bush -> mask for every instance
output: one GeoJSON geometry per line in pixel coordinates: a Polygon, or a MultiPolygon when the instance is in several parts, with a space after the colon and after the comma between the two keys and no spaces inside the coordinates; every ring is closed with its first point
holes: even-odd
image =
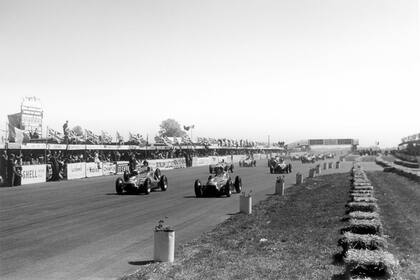
{"type": "Polygon", "coordinates": [[[353,211],[355,212],[350,212],[348,216],[349,216],[350,219],[377,219],[379,218],[379,214],[375,212],[371,212],[353,211]]]}
{"type": "Polygon", "coordinates": [[[371,197],[367,196],[353,196],[351,199],[355,202],[376,202],[377,200],[376,198],[369,196],[371,197]]]}
{"type": "Polygon", "coordinates": [[[354,211],[373,212],[377,210],[378,209],[378,205],[376,203],[368,202],[348,202],[346,205],[347,213],[354,212],[354,211]]]}
{"type": "Polygon", "coordinates": [[[384,238],[377,235],[367,234],[357,234],[349,232],[345,232],[338,242],[338,245],[343,248],[343,255],[350,249],[367,249],[371,250],[386,249],[388,245],[386,240],[384,238]]]}
{"type": "Polygon", "coordinates": [[[341,230],[341,233],[349,232],[357,234],[371,234],[382,235],[382,224],[379,219],[350,219],[348,225],[341,230]]]}
{"type": "Polygon", "coordinates": [[[395,274],[398,268],[398,262],[393,255],[387,252],[380,250],[363,250],[349,249],[346,254],[344,261],[347,266],[347,270],[351,275],[358,276],[368,276],[372,277],[379,276],[391,276],[395,274]]]}

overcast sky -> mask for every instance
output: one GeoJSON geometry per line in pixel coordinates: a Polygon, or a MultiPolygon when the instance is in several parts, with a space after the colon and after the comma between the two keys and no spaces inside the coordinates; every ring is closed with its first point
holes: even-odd
{"type": "Polygon", "coordinates": [[[60,129],[64,121],[95,131],[106,130],[113,133],[118,129],[124,136],[130,131],[153,137],[163,119],[171,117],[186,125],[195,124],[194,136],[239,138],[258,140],[283,140],[287,142],[310,138],[358,138],[363,146],[373,145],[376,140],[383,146],[397,145],[401,137],[420,132],[420,44],[419,1],[413,0],[236,0],[133,1],[89,0],[48,1],[38,0],[0,0],[0,128],[5,126],[7,114],[18,112],[22,96],[37,96],[41,99],[45,112],[44,126],[60,129]]]}

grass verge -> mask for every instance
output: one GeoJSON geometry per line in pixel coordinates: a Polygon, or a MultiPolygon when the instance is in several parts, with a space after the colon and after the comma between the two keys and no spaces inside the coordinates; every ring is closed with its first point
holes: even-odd
{"type": "Polygon", "coordinates": [[[133,275],[123,277],[124,280],[149,279],[315,279],[331,279],[342,271],[342,267],[334,265],[333,257],[337,250],[337,243],[338,233],[342,226],[343,206],[348,198],[349,174],[333,174],[306,180],[301,186],[287,189],[285,196],[270,196],[264,201],[253,207],[253,215],[236,214],[213,230],[186,244],[179,246],[176,251],[175,261],[172,265],[154,263],[145,265],[133,275]]]}

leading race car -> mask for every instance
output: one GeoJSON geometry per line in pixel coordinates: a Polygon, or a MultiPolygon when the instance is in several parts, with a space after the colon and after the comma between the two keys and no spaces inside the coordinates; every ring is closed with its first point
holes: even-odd
{"type": "Polygon", "coordinates": [[[289,163],[288,165],[283,159],[273,158],[275,159],[271,159],[269,165],[271,175],[272,174],[276,174],[291,173],[292,171],[292,165],[289,163]]]}
{"type": "Polygon", "coordinates": [[[123,194],[124,192],[131,193],[142,193],[149,194],[153,190],[159,189],[162,191],[166,191],[168,187],[168,180],[166,176],[161,174],[160,169],[153,170],[152,168],[149,167],[141,169],[140,171],[135,171],[131,174],[127,171],[124,172],[123,177],[118,177],[115,184],[117,194],[123,194]]]}
{"type": "Polygon", "coordinates": [[[239,161],[239,166],[242,167],[256,167],[256,160],[253,159],[248,157],[247,159],[239,161]]]}
{"type": "Polygon", "coordinates": [[[209,172],[210,174],[214,174],[216,173],[216,169],[220,167],[225,171],[229,171],[233,174],[234,166],[233,164],[229,164],[222,160],[222,161],[218,163],[215,165],[209,165],[209,172]]]}
{"type": "Polygon", "coordinates": [[[234,190],[236,193],[240,193],[242,189],[242,182],[240,177],[236,176],[234,183],[228,172],[224,170],[220,167],[217,167],[215,175],[210,175],[208,179],[206,184],[202,184],[199,179],[195,180],[194,187],[196,197],[211,196],[220,196],[224,195],[229,198],[234,190]]]}
{"type": "Polygon", "coordinates": [[[301,162],[304,163],[315,163],[316,159],[316,157],[312,155],[305,155],[301,157],[301,162]]]}

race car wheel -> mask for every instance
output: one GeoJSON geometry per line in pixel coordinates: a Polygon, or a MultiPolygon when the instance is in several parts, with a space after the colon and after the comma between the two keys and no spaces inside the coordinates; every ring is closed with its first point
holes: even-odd
{"type": "Polygon", "coordinates": [[[226,184],[225,187],[225,193],[226,197],[230,197],[232,193],[232,189],[231,191],[232,185],[232,181],[229,179],[226,184]]]}
{"type": "Polygon", "coordinates": [[[203,195],[203,191],[201,183],[202,182],[198,179],[197,179],[194,184],[194,188],[196,197],[202,197],[203,195]]]}
{"type": "Polygon", "coordinates": [[[274,170],[274,168],[270,166],[270,173],[273,174],[274,170]]]}
{"type": "Polygon", "coordinates": [[[235,187],[235,189],[237,193],[241,193],[242,187],[242,181],[240,177],[238,176],[236,176],[234,185],[235,187]]]}
{"type": "Polygon", "coordinates": [[[123,192],[123,180],[120,176],[119,178],[117,178],[115,185],[117,194],[122,194],[123,192]]]}
{"type": "Polygon", "coordinates": [[[160,187],[162,191],[166,191],[168,187],[168,180],[166,176],[164,175],[163,174],[160,178],[160,187]]]}
{"type": "Polygon", "coordinates": [[[124,171],[123,175],[124,181],[128,181],[129,177],[129,172],[128,171],[124,171]]]}
{"type": "Polygon", "coordinates": [[[290,164],[288,165],[289,173],[292,173],[292,165],[290,164]]]}
{"type": "Polygon", "coordinates": [[[159,168],[156,168],[156,169],[154,173],[155,178],[158,179],[160,178],[161,174],[161,172],[159,168]]]}
{"type": "Polygon", "coordinates": [[[150,178],[148,178],[144,181],[143,190],[144,188],[144,193],[146,194],[150,194],[151,190],[151,182],[150,178]]]}
{"type": "Polygon", "coordinates": [[[212,174],[213,173],[213,169],[211,165],[209,167],[209,173],[212,174]]]}
{"type": "Polygon", "coordinates": [[[243,166],[242,161],[239,161],[239,167],[242,167],[243,166]]]}
{"type": "Polygon", "coordinates": [[[253,163],[254,167],[256,167],[256,160],[254,160],[253,163]]]}

